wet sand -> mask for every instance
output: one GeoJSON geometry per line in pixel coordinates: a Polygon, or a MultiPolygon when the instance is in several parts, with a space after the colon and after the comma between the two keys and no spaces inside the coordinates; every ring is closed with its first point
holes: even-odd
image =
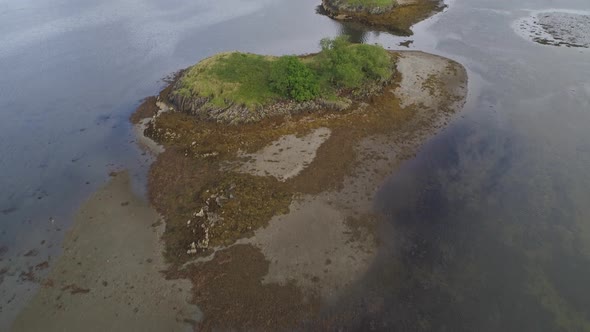
{"type": "Polygon", "coordinates": [[[330,129],[326,128],[318,128],[311,133],[302,137],[298,137],[294,135],[287,135],[280,138],[261,150],[251,154],[242,154],[241,157],[249,160],[241,166],[240,171],[254,175],[261,176],[270,175],[282,181],[294,177],[309,165],[315,158],[317,150],[329,137],[331,133],[330,129]]]}
{"type": "Polygon", "coordinates": [[[199,318],[198,309],[187,302],[189,295],[189,282],[184,280],[167,281],[161,271],[167,268],[162,256],[163,247],[160,238],[165,226],[161,218],[147,203],[132,192],[128,173],[122,172],[113,177],[110,182],[92,196],[81,208],[76,216],[74,225],[65,238],[63,255],[54,263],[51,271],[37,294],[19,315],[13,326],[13,331],[176,331],[191,330],[191,323],[199,318]]]}

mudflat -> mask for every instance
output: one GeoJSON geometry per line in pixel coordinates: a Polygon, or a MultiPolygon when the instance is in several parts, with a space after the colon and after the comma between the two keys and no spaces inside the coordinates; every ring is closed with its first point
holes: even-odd
{"type": "Polygon", "coordinates": [[[76,216],[74,226],[68,233],[63,244],[63,254],[53,265],[52,270],[43,282],[39,291],[17,318],[13,326],[13,331],[179,331],[192,329],[192,323],[200,317],[196,306],[188,303],[190,284],[184,280],[167,281],[161,271],[167,269],[162,255],[163,245],[160,238],[164,230],[162,219],[144,200],[134,194],[131,189],[129,176],[125,171],[117,174],[82,206],[76,216]]]}

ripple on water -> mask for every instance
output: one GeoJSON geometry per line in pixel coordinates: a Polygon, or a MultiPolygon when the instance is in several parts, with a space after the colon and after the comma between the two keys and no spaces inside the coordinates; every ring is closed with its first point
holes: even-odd
{"type": "Polygon", "coordinates": [[[534,12],[529,16],[521,18],[514,22],[513,27],[519,35],[525,38],[544,45],[590,48],[590,12],[563,10],[544,11],[534,12]]]}

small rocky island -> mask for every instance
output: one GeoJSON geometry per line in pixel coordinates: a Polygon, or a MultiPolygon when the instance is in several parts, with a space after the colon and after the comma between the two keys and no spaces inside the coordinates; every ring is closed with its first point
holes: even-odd
{"type": "Polygon", "coordinates": [[[377,45],[352,44],[343,38],[321,40],[322,51],[312,55],[275,57],[234,52],[215,55],[182,72],[157,96],[146,99],[133,116],[142,140],[158,154],[149,172],[148,191],[150,202],[165,220],[164,255],[170,267],[166,273],[170,279],[187,279],[192,282],[191,302],[198,305],[205,317],[197,324],[199,330],[257,330],[316,329],[322,326],[319,307],[344,294],[346,289],[367,272],[377,252],[379,216],[373,210],[373,198],[380,185],[404,160],[413,156],[421,144],[435,133],[463,106],[467,91],[467,75],[462,65],[448,59],[420,52],[390,52],[377,45]]]}
{"type": "Polygon", "coordinates": [[[378,93],[392,80],[395,66],[394,57],[380,46],[348,43],[345,38],[341,37],[332,40],[326,39],[321,42],[322,52],[301,57],[293,56],[274,57],[234,52],[218,54],[203,61],[184,72],[174,85],[169,100],[179,111],[193,115],[203,120],[234,124],[258,122],[264,119],[279,116],[291,115],[320,110],[342,111],[351,107],[354,101],[360,101],[378,93]]]}
{"type": "Polygon", "coordinates": [[[399,35],[407,36],[412,35],[411,26],[441,11],[445,8],[443,1],[439,0],[322,0],[322,10],[329,16],[337,20],[359,22],[380,29],[386,30],[399,35]]]}

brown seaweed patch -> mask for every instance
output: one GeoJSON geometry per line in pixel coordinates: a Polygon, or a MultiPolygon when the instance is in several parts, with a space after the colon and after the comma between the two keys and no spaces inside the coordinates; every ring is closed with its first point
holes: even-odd
{"type": "Polygon", "coordinates": [[[378,241],[379,238],[376,230],[377,220],[378,216],[374,214],[365,214],[359,216],[353,217],[351,216],[346,218],[346,223],[350,230],[349,237],[350,235],[350,242],[360,242],[365,241],[366,237],[371,236],[378,241]]]}
{"type": "Polygon", "coordinates": [[[158,109],[156,105],[156,101],[157,101],[156,97],[152,96],[143,100],[143,101],[138,107],[136,111],[130,116],[130,120],[132,124],[138,124],[142,119],[147,118],[153,117],[157,113],[158,109]]]}
{"type": "Polygon", "coordinates": [[[32,249],[30,250],[23,255],[25,257],[34,257],[38,255],[39,253],[40,252],[36,249],[32,249]]]}
{"type": "Polygon", "coordinates": [[[33,267],[29,267],[27,271],[21,271],[20,275],[19,276],[19,281],[24,282],[24,281],[29,282],[36,282],[37,280],[35,273],[34,275],[33,267]]]}
{"type": "Polygon", "coordinates": [[[83,288],[75,284],[70,284],[68,285],[63,287],[62,290],[63,291],[69,291],[71,295],[82,294],[86,294],[90,292],[90,289],[83,288]]]}
{"type": "Polygon", "coordinates": [[[9,271],[8,268],[4,267],[0,268],[0,286],[3,282],[5,277],[5,275],[7,275],[9,271]]]}
{"type": "Polygon", "coordinates": [[[211,178],[216,178],[219,174],[214,165],[192,158],[188,158],[174,149],[166,149],[157,159],[150,169],[148,187],[149,199],[159,213],[166,217],[166,228],[163,237],[165,244],[165,258],[172,263],[182,262],[187,260],[186,248],[195,238],[203,236],[203,233],[195,234],[187,230],[186,223],[192,216],[194,212],[199,206],[199,197],[211,178]]]}
{"type": "Polygon", "coordinates": [[[200,121],[193,116],[178,112],[167,112],[160,115],[148,125],[145,135],[166,146],[174,146],[183,151],[184,155],[204,159],[222,159],[235,156],[238,151],[253,152],[281,136],[291,134],[302,134],[319,126],[311,122],[307,123],[286,122],[281,118],[267,119],[257,123],[235,126],[205,121],[200,121]]]}
{"type": "Polygon", "coordinates": [[[202,223],[209,227],[210,246],[229,245],[239,239],[253,234],[253,230],[266,226],[269,220],[274,216],[288,212],[293,194],[287,190],[283,184],[273,177],[260,177],[247,174],[228,172],[223,177],[216,185],[201,194],[201,198],[209,208],[203,219],[207,219],[202,223]]]}
{"type": "Polygon", "coordinates": [[[49,263],[48,261],[44,261],[36,265],[35,266],[35,270],[40,271],[40,270],[44,270],[48,268],[49,268],[49,263]]]}
{"type": "Polygon", "coordinates": [[[166,217],[166,230],[163,237],[166,244],[166,256],[170,262],[182,263],[198,252],[207,253],[210,248],[222,245],[229,245],[253,232],[254,230],[266,225],[273,216],[287,212],[293,195],[285,186],[273,177],[259,177],[247,174],[220,171],[217,163],[188,158],[174,149],[169,149],[156,162],[150,172],[150,199],[158,211],[166,217]]]}
{"type": "Polygon", "coordinates": [[[191,279],[193,286],[193,297],[192,301],[201,307],[205,314],[203,321],[198,326],[200,331],[223,330],[255,330],[259,331],[274,330],[279,330],[295,326],[301,322],[312,318],[318,307],[318,302],[316,298],[305,297],[301,290],[291,283],[284,285],[262,283],[262,278],[268,273],[269,263],[264,257],[260,250],[250,245],[238,245],[216,253],[214,259],[208,262],[190,266],[178,276],[191,279]]]}
{"type": "Polygon", "coordinates": [[[361,139],[372,135],[389,134],[400,128],[402,124],[407,124],[416,114],[412,108],[401,109],[398,98],[390,91],[372,99],[367,109],[340,115],[331,119],[323,119],[319,121],[324,126],[329,127],[332,131],[330,138],[318,149],[315,160],[296,177],[286,182],[297,192],[315,194],[329,190],[340,189],[346,176],[351,174],[360,161],[357,154],[356,146],[361,139]]]}

